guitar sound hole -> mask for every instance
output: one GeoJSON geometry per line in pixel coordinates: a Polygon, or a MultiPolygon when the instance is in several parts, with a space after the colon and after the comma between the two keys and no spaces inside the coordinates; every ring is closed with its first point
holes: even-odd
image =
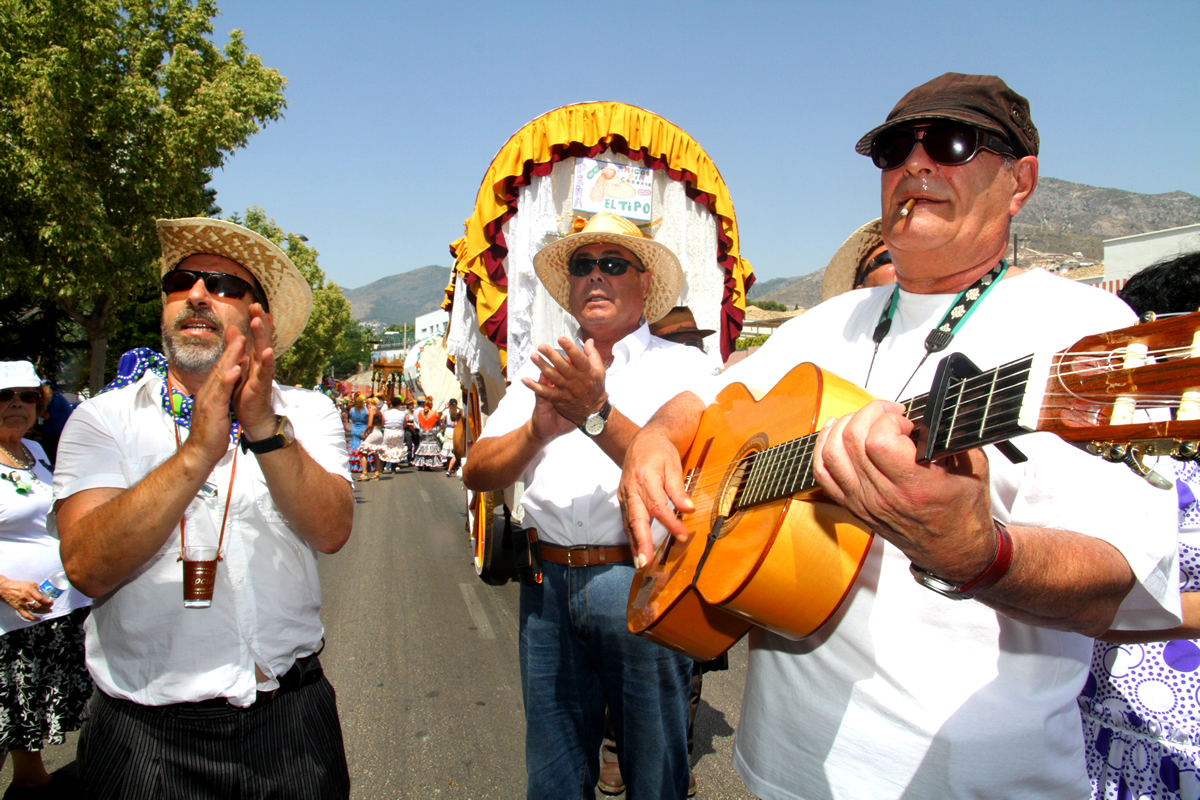
{"type": "Polygon", "coordinates": [[[743,444],[728,466],[717,495],[710,522],[710,531],[719,539],[735,527],[742,513],[737,501],[749,473],[754,454],[769,447],[769,441],[764,433],[760,432],[743,444]],[[719,530],[715,530],[721,518],[725,518],[719,530]]]}

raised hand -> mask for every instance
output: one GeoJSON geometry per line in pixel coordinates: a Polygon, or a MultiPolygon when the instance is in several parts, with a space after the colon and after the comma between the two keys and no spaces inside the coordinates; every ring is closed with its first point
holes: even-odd
{"type": "Polygon", "coordinates": [[[264,312],[260,304],[255,303],[250,306],[249,336],[245,348],[244,361],[244,378],[234,392],[232,397],[235,416],[243,427],[243,436],[255,441],[271,435],[275,428],[275,413],[272,402],[272,394],[275,365],[273,346],[273,320],[270,314],[264,312]]]}
{"type": "Polygon", "coordinates": [[[560,353],[548,345],[540,345],[531,360],[542,371],[542,378],[536,382],[527,378],[522,381],[541,400],[549,401],[560,415],[577,426],[582,425],[588,416],[600,410],[607,396],[605,389],[605,366],[591,339],[587,340],[582,351],[570,338],[560,336],[559,343],[564,352],[560,353]]]}
{"type": "MultiPolygon", "coordinates": [[[[572,421],[562,416],[551,402],[541,396],[536,396],[535,401],[535,408],[531,419],[534,437],[545,440],[576,430],[576,426],[572,421]]],[[[544,374],[538,378],[537,386],[550,387],[549,378],[544,374]]]]}
{"type": "Polygon", "coordinates": [[[185,448],[198,453],[209,465],[215,465],[228,451],[231,426],[229,404],[245,374],[245,360],[246,338],[238,328],[230,326],[225,329],[225,349],[199,389],[194,395],[192,420],[185,448]]]}

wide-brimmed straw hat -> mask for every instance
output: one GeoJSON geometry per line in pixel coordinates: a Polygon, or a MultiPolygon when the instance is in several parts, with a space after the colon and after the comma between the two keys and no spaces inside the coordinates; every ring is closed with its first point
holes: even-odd
{"type": "Polygon", "coordinates": [[[274,351],[276,356],[287,350],[303,332],[312,311],[313,301],[311,286],[281,248],[261,235],[240,225],[222,219],[198,218],[158,219],[156,223],[162,251],[161,275],[175,269],[183,259],[196,254],[221,255],[237,263],[253,275],[265,293],[274,324],[274,351]]]}
{"type": "Polygon", "coordinates": [[[852,290],[856,273],[864,257],[883,242],[881,231],[881,219],[877,218],[863,225],[847,238],[826,267],[822,282],[822,302],[852,290]]]}
{"type": "Polygon", "coordinates": [[[633,222],[613,214],[601,213],[591,218],[578,233],[570,234],[546,246],[534,256],[534,265],[539,278],[554,299],[564,308],[570,310],[569,297],[568,262],[575,251],[588,244],[603,243],[618,245],[629,250],[637,256],[653,279],[649,293],[645,300],[643,315],[648,322],[656,322],[675,306],[683,282],[683,270],[676,255],[667,247],[644,235],[633,222]]]}

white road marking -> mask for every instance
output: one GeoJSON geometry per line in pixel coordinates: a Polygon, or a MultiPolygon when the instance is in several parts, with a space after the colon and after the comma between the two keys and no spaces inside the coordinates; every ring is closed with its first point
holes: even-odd
{"type": "Polygon", "coordinates": [[[419,492],[422,498],[426,503],[431,502],[431,498],[424,488],[419,488],[419,492]]]}
{"type": "Polygon", "coordinates": [[[495,634],[480,600],[477,595],[475,585],[470,583],[460,583],[459,587],[473,622],[481,639],[496,639],[495,634]]]}

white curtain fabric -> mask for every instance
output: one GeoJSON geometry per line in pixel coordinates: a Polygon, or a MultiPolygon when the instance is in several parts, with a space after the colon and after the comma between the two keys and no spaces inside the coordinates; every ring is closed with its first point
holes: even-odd
{"type": "MultiPolygon", "coordinates": [[[[578,329],[574,321],[544,290],[533,268],[533,255],[549,242],[568,232],[575,215],[570,206],[575,159],[569,158],[556,163],[550,175],[536,178],[519,190],[517,212],[503,227],[509,253],[505,262],[508,279],[508,362],[510,375],[524,365],[539,343],[554,343],[560,335],[573,336],[578,329]]],[[[671,180],[664,170],[653,172],[653,217],[662,221],[650,232],[680,258],[685,277],[678,304],[690,306],[699,327],[718,330],[724,274],[717,262],[717,218],[704,206],[686,198],[684,182],[671,180]]],[[[706,347],[715,365],[721,364],[717,335],[706,340],[706,347]]],[[[607,151],[595,158],[625,164],[637,164],[624,156],[607,151]]]]}
{"type": "MultiPolygon", "coordinates": [[[[569,158],[556,163],[550,175],[535,178],[519,191],[517,212],[502,226],[509,253],[504,264],[508,278],[508,374],[515,374],[528,360],[538,343],[555,343],[560,336],[574,336],[578,329],[574,319],[544,290],[533,268],[533,255],[544,246],[569,231],[576,215],[570,206],[575,159],[569,158]]],[[[686,197],[684,182],[672,180],[663,170],[654,171],[652,190],[653,217],[662,221],[649,232],[679,256],[685,276],[678,304],[690,306],[699,328],[720,331],[720,308],[725,276],[717,261],[717,219],[706,207],[686,197]]],[[[479,330],[477,316],[461,276],[457,279],[446,352],[455,357],[455,377],[468,387],[481,374],[487,377],[489,410],[496,407],[502,393],[494,389],[503,386],[497,349],[479,330]]],[[[714,334],[705,341],[709,356],[718,368],[721,363],[718,335],[714,334]]],[[[625,164],[639,163],[607,150],[596,159],[625,164]]]]}

